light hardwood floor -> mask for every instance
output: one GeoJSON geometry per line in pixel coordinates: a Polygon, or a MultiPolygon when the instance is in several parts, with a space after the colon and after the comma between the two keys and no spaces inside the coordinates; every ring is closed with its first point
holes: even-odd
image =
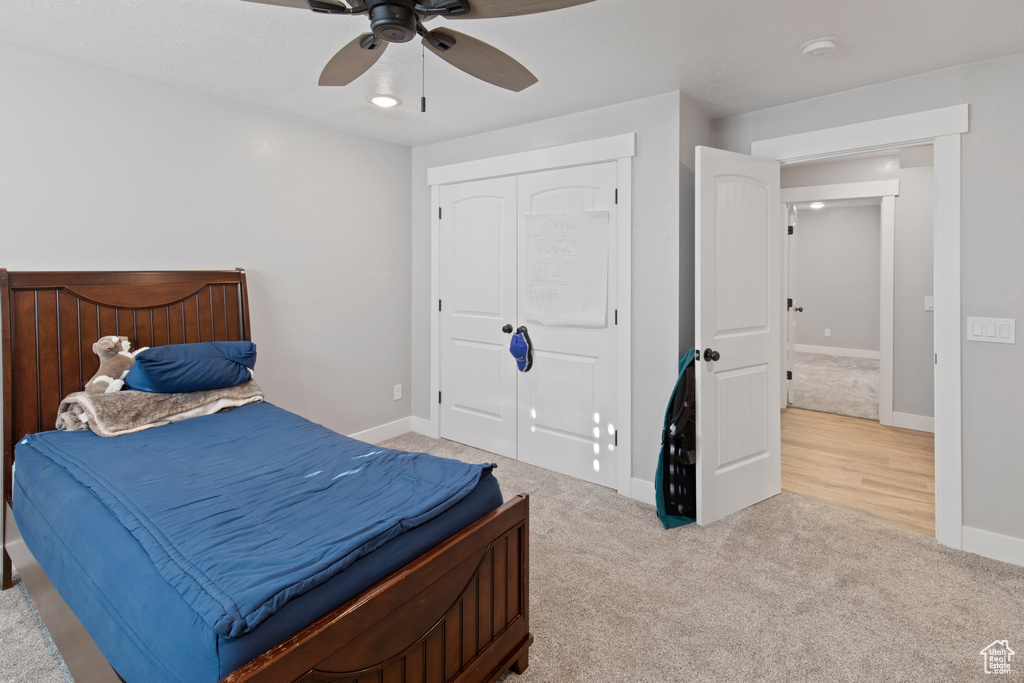
{"type": "Polygon", "coordinates": [[[890,520],[913,532],[934,537],[934,436],[929,433],[883,426],[877,422],[792,408],[782,410],[782,486],[784,490],[825,499],[890,520]]]}

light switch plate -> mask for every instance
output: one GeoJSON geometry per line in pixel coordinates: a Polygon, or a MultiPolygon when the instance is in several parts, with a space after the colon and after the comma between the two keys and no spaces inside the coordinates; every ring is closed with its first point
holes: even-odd
{"type": "Polygon", "coordinates": [[[1015,344],[1015,319],[1007,319],[972,317],[968,317],[967,326],[967,340],[995,343],[1015,344]]]}
{"type": "Polygon", "coordinates": [[[925,311],[934,311],[934,296],[925,296],[925,311]]]}

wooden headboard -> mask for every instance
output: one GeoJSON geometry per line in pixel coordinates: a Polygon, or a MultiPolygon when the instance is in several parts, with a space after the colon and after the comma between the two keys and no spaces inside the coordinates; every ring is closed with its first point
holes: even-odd
{"type": "Polygon", "coordinates": [[[133,348],[205,341],[250,341],[250,330],[245,274],[242,270],[226,271],[84,272],[10,272],[0,268],[0,304],[2,320],[3,402],[3,501],[11,502],[11,474],[15,443],[26,434],[54,429],[57,409],[63,396],[81,390],[98,368],[99,360],[92,350],[93,342],[105,335],[127,336],[133,348]]]}

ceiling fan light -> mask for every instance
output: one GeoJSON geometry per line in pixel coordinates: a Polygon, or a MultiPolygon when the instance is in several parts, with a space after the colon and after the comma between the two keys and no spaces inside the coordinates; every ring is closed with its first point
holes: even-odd
{"type": "Polygon", "coordinates": [[[391,108],[400,104],[400,100],[392,96],[384,95],[375,95],[370,98],[370,102],[379,107],[386,108],[391,108]]]}

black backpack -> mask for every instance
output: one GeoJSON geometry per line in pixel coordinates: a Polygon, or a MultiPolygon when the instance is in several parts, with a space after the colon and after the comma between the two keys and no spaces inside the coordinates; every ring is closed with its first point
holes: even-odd
{"type": "Polygon", "coordinates": [[[691,360],[681,372],[667,410],[663,436],[660,478],[660,493],[664,514],[661,521],[666,522],[665,516],[690,518],[685,521],[679,520],[673,526],[690,521],[696,516],[696,495],[695,406],[696,402],[694,364],[691,360]]]}

